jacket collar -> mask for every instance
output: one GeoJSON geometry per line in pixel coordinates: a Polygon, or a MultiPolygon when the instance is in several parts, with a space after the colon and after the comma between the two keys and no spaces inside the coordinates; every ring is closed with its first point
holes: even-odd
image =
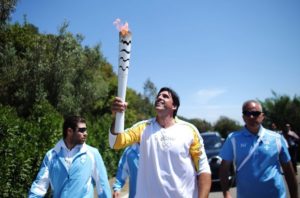
{"type": "MultiPolygon", "coordinates": [[[[58,153],[62,150],[60,149],[68,149],[65,144],[62,138],[55,146],[54,149],[56,153],[58,153]]],[[[79,153],[85,153],[87,150],[87,146],[85,142],[84,144],[80,145],[81,144],[76,145],[73,149],[77,147],[79,148],[79,153]]]]}

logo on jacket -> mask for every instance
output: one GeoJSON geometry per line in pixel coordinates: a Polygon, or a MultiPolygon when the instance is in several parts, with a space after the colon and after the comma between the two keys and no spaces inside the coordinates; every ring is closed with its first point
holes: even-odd
{"type": "Polygon", "coordinates": [[[80,161],[83,165],[84,164],[86,160],[86,155],[82,155],[80,161]]]}

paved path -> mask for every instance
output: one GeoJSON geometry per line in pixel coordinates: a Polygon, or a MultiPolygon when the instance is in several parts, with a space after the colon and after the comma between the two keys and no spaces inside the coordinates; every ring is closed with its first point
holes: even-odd
{"type": "MultiPolygon", "coordinates": [[[[223,198],[222,192],[218,191],[214,191],[216,192],[212,192],[209,194],[209,198],[223,198]]],[[[298,194],[300,198],[300,171],[299,173],[300,169],[300,165],[298,165],[297,168],[299,174],[297,175],[298,189],[298,194]]],[[[235,198],[236,196],[236,188],[231,188],[230,190],[232,194],[232,197],[235,198]]],[[[288,192],[288,196],[287,198],[289,198],[290,197],[288,192]]],[[[287,191],[289,190],[288,189],[286,185],[287,191]]]]}
{"type": "MultiPolygon", "coordinates": [[[[222,193],[220,190],[216,189],[214,190],[213,188],[213,193],[212,191],[209,195],[209,198],[223,198],[222,193]]],[[[298,193],[300,198],[300,165],[297,166],[298,172],[299,174],[297,175],[298,185],[298,191],[299,189],[298,193]]],[[[127,189],[121,193],[121,198],[128,198],[128,194],[127,192],[128,186],[124,188],[127,189]]],[[[230,190],[232,194],[232,197],[235,198],[236,196],[236,188],[231,188],[230,190]]],[[[126,183],[128,183],[127,181],[126,183]]],[[[289,198],[289,196],[287,197],[289,198]]]]}

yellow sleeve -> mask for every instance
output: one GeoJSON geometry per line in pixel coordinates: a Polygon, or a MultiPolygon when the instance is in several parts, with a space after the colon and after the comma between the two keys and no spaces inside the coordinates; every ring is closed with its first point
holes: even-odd
{"type": "Polygon", "coordinates": [[[193,137],[194,135],[193,141],[190,147],[189,151],[193,162],[195,167],[196,172],[200,171],[199,170],[199,162],[201,154],[202,154],[201,149],[202,146],[200,142],[199,136],[196,131],[193,130],[193,137]]]}
{"type": "Polygon", "coordinates": [[[125,130],[124,132],[117,135],[115,143],[113,147],[115,149],[121,149],[138,142],[140,142],[141,136],[144,130],[148,123],[149,122],[143,121],[141,122],[140,122],[130,128],[125,130]]]}

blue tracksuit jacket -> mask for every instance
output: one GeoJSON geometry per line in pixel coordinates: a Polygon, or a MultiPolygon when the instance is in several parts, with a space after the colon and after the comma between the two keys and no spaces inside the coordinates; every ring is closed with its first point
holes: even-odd
{"type": "Polygon", "coordinates": [[[111,197],[111,192],[108,180],[108,178],[105,166],[101,156],[97,149],[84,143],[74,157],[69,168],[66,162],[63,150],[65,146],[63,140],[60,140],[53,149],[49,150],[45,156],[38,174],[30,189],[29,197],[43,197],[46,193],[50,183],[52,192],[54,198],[73,197],[94,197],[94,186],[97,188],[98,197],[104,198],[111,197]]]}

